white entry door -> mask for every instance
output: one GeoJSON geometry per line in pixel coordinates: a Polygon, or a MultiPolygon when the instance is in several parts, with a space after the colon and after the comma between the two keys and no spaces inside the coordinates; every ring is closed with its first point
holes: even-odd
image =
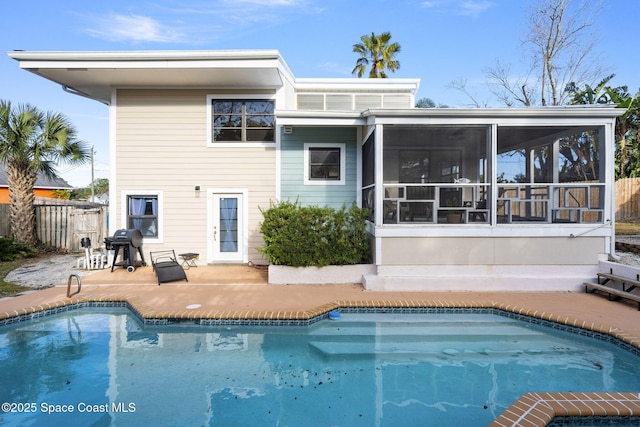
{"type": "Polygon", "coordinates": [[[244,262],[245,247],[244,218],[244,198],[242,193],[212,193],[211,202],[210,243],[211,262],[244,262]]]}

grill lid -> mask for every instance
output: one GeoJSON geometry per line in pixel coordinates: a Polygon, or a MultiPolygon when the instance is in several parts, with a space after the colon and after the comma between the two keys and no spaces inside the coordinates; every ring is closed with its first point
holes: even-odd
{"type": "Polygon", "coordinates": [[[114,243],[118,244],[119,243],[123,244],[125,243],[137,248],[138,247],[142,246],[142,242],[143,238],[141,231],[137,229],[120,229],[115,232],[113,238],[112,244],[114,243]]]}

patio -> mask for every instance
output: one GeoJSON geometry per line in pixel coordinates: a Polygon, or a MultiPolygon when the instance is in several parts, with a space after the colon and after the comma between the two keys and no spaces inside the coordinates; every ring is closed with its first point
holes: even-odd
{"type": "MultiPolygon", "coordinates": [[[[118,268],[112,272],[108,269],[97,271],[81,278],[82,291],[67,299],[67,281],[54,287],[11,298],[0,300],[0,319],[39,310],[50,305],[65,305],[73,302],[91,300],[128,300],[133,306],[141,305],[161,318],[184,311],[184,317],[229,318],[282,318],[285,314],[289,318],[306,318],[312,312],[322,314],[330,309],[349,305],[381,307],[402,306],[438,306],[449,307],[462,306],[495,307],[608,333],[624,333],[631,337],[638,337],[634,344],[640,347],[640,314],[635,303],[620,301],[613,302],[600,295],[563,292],[419,292],[399,291],[389,292],[367,291],[359,284],[343,285],[267,285],[267,269],[243,265],[224,265],[220,266],[201,266],[187,270],[188,281],[158,284],[151,267],[139,267],[133,274],[118,268]],[[185,308],[193,304],[200,304],[200,308],[191,311],[185,308]]],[[[72,280],[71,291],[76,292],[76,282],[72,280]]]]}

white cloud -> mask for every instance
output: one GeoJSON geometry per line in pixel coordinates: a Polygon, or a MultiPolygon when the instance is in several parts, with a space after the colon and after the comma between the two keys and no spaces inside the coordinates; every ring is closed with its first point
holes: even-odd
{"type": "Polygon", "coordinates": [[[178,31],[162,24],[151,17],[138,15],[109,14],[102,17],[94,17],[89,19],[93,22],[93,27],[85,29],[86,33],[94,37],[110,41],[139,43],[140,42],[179,42],[185,37],[178,31]]]}
{"type": "Polygon", "coordinates": [[[161,0],[141,12],[139,7],[130,6],[131,13],[114,12],[102,15],[81,16],[85,27],[83,32],[93,37],[112,42],[120,42],[137,44],[150,43],[187,43],[193,45],[204,45],[223,38],[227,39],[253,33],[260,26],[276,26],[291,19],[296,16],[322,13],[323,9],[314,5],[314,1],[308,0],[214,0],[177,2],[169,0],[165,1],[161,0]]]}
{"type": "Polygon", "coordinates": [[[468,0],[460,3],[460,14],[473,17],[477,17],[483,12],[494,6],[493,2],[487,1],[482,1],[468,0]]]}

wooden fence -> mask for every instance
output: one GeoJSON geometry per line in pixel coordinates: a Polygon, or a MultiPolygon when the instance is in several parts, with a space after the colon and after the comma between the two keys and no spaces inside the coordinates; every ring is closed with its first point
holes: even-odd
{"type": "Polygon", "coordinates": [[[615,216],[616,220],[627,219],[636,219],[640,218],[640,178],[626,178],[618,180],[615,184],[616,204],[615,216]]]}
{"type": "MultiPolygon", "coordinates": [[[[90,238],[93,246],[97,247],[102,245],[104,238],[107,234],[107,227],[108,207],[99,205],[36,205],[36,230],[39,241],[46,245],[63,249],[73,252],[80,251],[80,240],[84,237],[90,238]]],[[[0,237],[10,237],[9,204],[1,204],[0,209],[0,237]]]]}

